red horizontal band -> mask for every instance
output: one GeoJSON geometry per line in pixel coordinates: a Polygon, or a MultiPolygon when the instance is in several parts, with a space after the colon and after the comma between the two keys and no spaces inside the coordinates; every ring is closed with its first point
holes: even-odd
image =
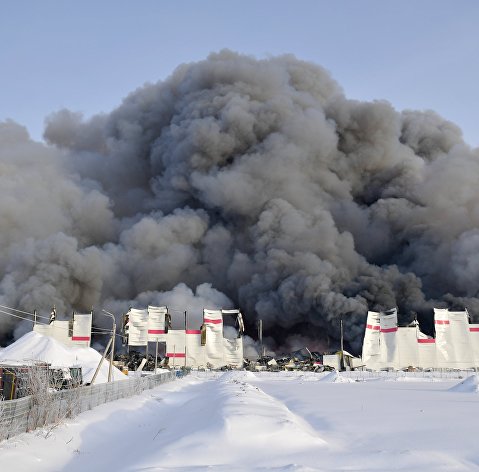
{"type": "Polygon", "coordinates": [[[220,324],[222,323],[222,319],[206,319],[205,317],[204,321],[205,323],[220,324]]]}
{"type": "Polygon", "coordinates": [[[201,334],[201,330],[186,330],[186,334],[201,334]]]}
{"type": "Polygon", "coordinates": [[[377,325],[369,325],[369,323],[366,327],[367,329],[376,330],[380,330],[380,326],[379,325],[375,326],[377,325]]]}
{"type": "Polygon", "coordinates": [[[435,339],[431,338],[426,338],[424,339],[420,338],[416,340],[418,341],[416,342],[423,344],[435,343],[435,339]]]}
{"type": "Polygon", "coordinates": [[[90,339],[90,337],[73,336],[72,339],[72,341],[89,341],[90,339]]]}
{"type": "Polygon", "coordinates": [[[168,353],[167,352],[166,357],[185,358],[186,356],[186,354],[184,353],[168,353]]]}
{"type": "Polygon", "coordinates": [[[167,332],[164,330],[156,330],[150,329],[149,331],[148,329],[148,334],[164,334],[167,332]]]}
{"type": "Polygon", "coordinates": [[[448,320],[435,320],[435,324],[444,325],[449,325],[450,323],[450,321],[448,320]]]}
{"type": "Polygon", "coordinates": [[[388,333],[395,332],[399,329],[396,327],[392,328],[388,328],[379,330],[383,333],[388,333]]]}
{"type": "Polygon", "coordinates": [[[479,327],[475,327],[473,328],[469,328],[470,332],[479,332],[479,327]]]}

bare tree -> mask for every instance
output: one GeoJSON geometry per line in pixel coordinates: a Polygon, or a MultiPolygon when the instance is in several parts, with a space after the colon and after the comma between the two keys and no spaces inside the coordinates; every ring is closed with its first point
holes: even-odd
{"type": "Polygon", "coordinates": [[[47,365],[37,365],[33,364],[28,370],[27,387],[27,392],[31,399],[31,406],[28,419],[28,430],[33,430],[37,428],[44,428],[45,437],[49,436],[53,430],[67,419],[75,416],[80,410],[80,388],[72,388],[64,389],[69,380],[60,369],[56,370],[49,369],[47,365]]]}
{"type": "Polygon", "coordinates": [[[6,403],[3,396],[0,396],[0,441],[7,439],[8,435],[8,431],[7,427],[8,419],[7,414],[6,403]]]}

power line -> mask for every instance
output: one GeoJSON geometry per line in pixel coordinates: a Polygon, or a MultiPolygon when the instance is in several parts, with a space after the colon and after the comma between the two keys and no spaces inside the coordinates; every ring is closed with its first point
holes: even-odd
{"type": "MultiPolygon", "coordinates": [[[[26,321],[33,322],[35,321],[21,316],[10,313],[0,309],[0,313],[5,314],[9,316],[17,318],[26,321]]],[[[69,327],[56,326],[56,330],[57,329],[69,330],[71,328],[69,327]]],[[[105,329],[104,334],[108,334],[112,330],[105,329]]],[[[40,326],[47,326],[49,325],[37,324],[40,326]]],[[[102,330],[102,328],[94,328],[95,330],[100,329],[98,330],[102,330]]],[[[62,320],[65,321],[71,321],[69,320],[62,320]]]]}
{"type": "Polygon", "coordinates": [[[1,308],[4,308],[21,313],[26,314],[33,316],[34,316],[34,313],[32,313],[24,311],[17,309],[12,308],[7,306],[0,305],[1,308]]]}
{"type": "MultiPolygon", "coordinates": [[[[5,308],[9,310],[25,314],[35,317],[35,313],[32,313],[24,311],[6,306],[0,305],[1,308],[5,308]]],[[[37,314],[36,317],[38,318],[47,319],[48,321],[49,317],[42,316],[37,314]]]]}
{"type": "MultiPolygon", "coordinates": [[[[100,335],[111,335],[112,330],[105,328],[94,328],[91,330],[91,334],[100,335]]],[[[34,320],[11,313],[0,309],[0,313],[19,319],[26,321],[33,322],[34,320]]],[[[70,328],[68,327],[56,326],[56,329],[69,330],[70,328]]],[[[34,316],[33,314],[19,310],[14,310],[22,313],[34,316]]],[[[115,336],[121,338],[124,336],[121,334],[115,333],[115,336]]],[[[2,307],[10,309],[9,307],[5,307],[2,305],[0,305],[2,307]]],[[[47,327],[48,325],[42,325],[47,327]]],[[[48,318],[42,317],[48,319],[48,318]]],[[[38,325],[43,326],[41,325],[41,324],[38,325]]],[[[69,320],[64,320],[67,321],[69,320]]]]}
{"type": "Polygon", "coordinates": [[[0,309],[0,313],[1,313],[17,318],[21,319],[26,321],[33,322],[33,320],[17,315],[1,310],[0,309]]]}

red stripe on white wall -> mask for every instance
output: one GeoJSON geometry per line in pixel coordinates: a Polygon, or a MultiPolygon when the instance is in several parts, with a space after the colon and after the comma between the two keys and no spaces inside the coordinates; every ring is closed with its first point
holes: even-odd
{"type": "Polygon", "coordinates": [[[470,332],[479,332],[479,327],[475,327],[473,328],[469,328],[470,332]]]}
{"type": "Polygon", "coordinates": [[[450,323],[450,321],[448,320],[435,320],[435,324],[442,325],[449,325],[450,323]]]}
{"type": "Polygon", "coordinates": [[[377,325],[371,325],[370,324],[366,325],[367,330],[368,329],[375,330],[380,330],[380,326],[379,325],[375,326],[377,325]]]}
{"type": "Polygon", "coordinates": [[[427,338],[421,339],[423,338],[418,338],[417,341],[418,343],[425,344],[430,344],[435,343],[435,339],[431,338],[427,338]]]}
{"type": "Polygon", "coordinates": [[[186,330],[186,334],[201,334],[201,330],[186,330]]]}
{"type": "Polygon", "coordinates": [[[206,319],[205,317],[204,322],[207,323],[216,324],[220,324],[222,323],[222,319],[206,319]]]}
{"type": "Polygon", "coordinates": [[[396,327],[392,328],[388,328],[379,330],[383,333],[388,333],[395,332],[399,329],[396,327]]]}
{"type": "Polygon", "coordinates": [[[186,354],[184,353],[166,353],[166,357],[177,358],[185,358],[186,356],[186,354]]]}
{"type": "Polygon", "coordinates": [[[149,329],[148,332],[148,334],[166,334],[166,331],[164,330],[159,330],[149,329]]]}
{"type": "Polygon", "coordinates": [[[90,337],[73,336],[72,339],[72,341],[89,341],[90,339],[90,337]]]}

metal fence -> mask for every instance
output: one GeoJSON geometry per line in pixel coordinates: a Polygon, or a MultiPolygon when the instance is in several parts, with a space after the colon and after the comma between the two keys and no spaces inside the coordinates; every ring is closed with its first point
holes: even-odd
{"type": "Polygon", "coordinates": [[[99,405],[119,399],[129,397],[140,393],[145,390],[153,388],[158,385],[175,379],[177,375],[173,372],[166,372],[142,377],[135,376],[126,380],[81,387],[67,390],[37,394],[15,400],[0,401],[0,441],[40,427],[46,427],[46,434],[65,419],[73,417],[80,413],[91,409],[99,405]]]}
{"type": "Polygon", "coordinates": [[[422,371],[403,371],[399,370],[383,371],[358,370],[341,372],[341,376],[349,377],[355,380],[364,381],[375,379],[382,379],[382,378],[391,380],[404,379],[429,380],[455,380],[467,378],[467,377],[476,373],[473,369],[465,370],[435,369],[436,370],[422,371]]]}

